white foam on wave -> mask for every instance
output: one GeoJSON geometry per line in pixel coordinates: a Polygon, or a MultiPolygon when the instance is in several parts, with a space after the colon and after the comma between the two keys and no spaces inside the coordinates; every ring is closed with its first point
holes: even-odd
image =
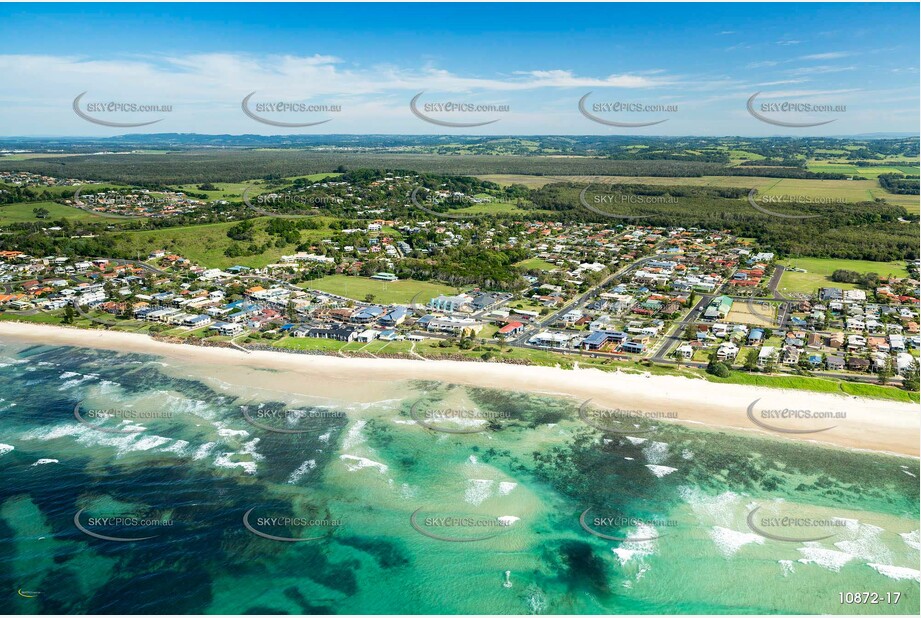
{"type": "Polygon", "coordinates": [[[881,574],[894,580],[913,580],[917,582],[921,582],[921,571],[907,567],[901,567],[883,564],[870,563],[866,564],[881,574]]]}
{"type": "Polygon", "coordinates": [[[352,427],[348,431],[343,441],[342,446],[342,450],[348,450],[366,441],[363,430],[366,425],[366,420],[356,420],[352,427]]]}
{"type": "Polygon", "coordinates": [[[639,438],[630,436],[626,436],[626,438],[631,444],[636,445],[642,444],[648,441],[646,438],[639,438]]]}
{"type": "Polygon", "coordinates": [[[162,452],[166,452],[178,454],[184,454],[186,450],[189,445],[189,442],[184,440],[178,439],[171,445],[162,449],[161,448],[162,452]]]}
{"type": "Polygon", "coordinates": [[[659,465],[647,464],[645,465],[656,477],[661,478],[676,471],[678,469],[671,467],[659,465]]]}
{"type": "Polygon", "coordinates": [[[203,444],[198,447],[193,455],[193,460],[201,460],[206,458],[210,453],[212,449],[216,446],[216,442],[208,442],[203,444]]]}
{"type": "Polygon", "coordinates": [[[646,458],[648,463],[653,464],[662,464],[667,459],[668,455],[669,447],[667,443],[654,441],[646,445],[643,449],[643,453],[646,458]]]}
{"type": "Polygon", "coordinates": [[[244,444],[241,450],[241,454],[245,454],[251,456],[254,461],[260,461],[264,459],[264,456],[256,451],[256,448],[259,443],[261,439],[259,438],[254,438],[254,439],[244,444]]]}
{"type": "Polygon", "coordinates": [[[905,544],[917,550],[921,550],[921,539],[919,539],[919,530],[915,530],[907,533],[900,533],[899,535],[903,540],[905,544]]]}
{"type": "Polygon", "coordinates": [[[328,443],[332,433],[333,432],[329,431],[319,436],[318,439],[319,441],[324,443],[328,443]]]}
{"type": "Polygon", "coordinates": [[[15,447],[11,445],[5,444],[0,443],[0,456],[4,455],[16,449],[15,448],[15,447]]]}
{"type": "Polygon", "coordinates": [[[46,458],[41,458],[32,464],[32,468],[40,465],[55,464],[60,463],[58,459],[46,458]]]}
{"type": "Polygon", "coordinates": [[[855,557],[869,562],[882,563],[891,563],[893,559],[892,553],[880,537],[884,532],[883,528],[868,524],[861,524],[855,520],[843,520],[847,523],[846,530],[853,538],[840,541],[834,543],[835,547],[855,557]]]}
{"type": "Polygon", "coordinates": [[[355,462],[345,464],[349,471],[357,471],[366,468],[372,468],[376,469],[382,474],[386,473],[389,468],[386,464],[380,463],[367,458],[353,455],[344,454],[340,455],[340,459],[346,462],[355,462]]]}
{"type": "Polygon", "coordinates": [[[794,561],[790,560],[782,560],[784,559],[778,561],[781,566],[782,576],[786,577],[791,574],[795,574],[795,565],[794,561]]]}
{"type": "Polygon", "coordinates": [[[716,496],[711,496],[698,488],[689,486],[681,486],[678,493],[689,505],[701,521],[706,525],[715,524],[727,528],[736,527],[736,513],[739,509],[741,497],[730,490],[716,496]]]}
{"type": "Polygon", "coordinates": [[[520,520],[520,518],[515,516],[505,515],[507,516],[501,516],[496,519],[500,522],[505,526],[509,526],[520,520]]]}
{"type": "Polygon", "coordinates": [[[244,430],[236,430],[224,427],[219,427],[217,432],[220,437],[228,438],[231,437],[247,437],[250,435],[248,431],[244,430]]]}
{"type": "Polygon", "coordinates": [[[519,484],[515,482],[503,481],[499,483],[498,489],[499,495],[507,495],[513,491],[519,484]]]}
{"type": "MultiPolygon", "coordinates": [[[[622,566],[635,559],[640,561],[646,556],[653,554],[656,548],[657,543],[655,539],[657,535],[657,531],[654,526],[647,524],[638,524],[635,529],[628,532],[625,541],[621,542],[621,546],[611,549],[622,566]]],[[[643,570],[637,578],[641,577],[645,570],[643,570]]]]}
{"type": "Polygon", "coordinates": [[[833,550],[820,547],[813,543],[808,543],[803,547],[797,548],[799,552],[804,556],[797,561],[803,564],[815,564],[834,572],[839,572],[841,568],[854,558],[851,554],[841,551],[833,550]]]}
{"type": "Polygon", "coordinates": [[[229,469],[240,468],[247,474],[251,475],[255,475],[257,471],[257,464],[253,461],[233,461],[231,458],[237,453],[229,452],[224,452],[215,457],[214,464],[216,467],[229,469]]]}
{"type": "MultiPolygon", "coordinates": [[[[120,457],[132,451],[146,451],[164,445],[172,439],[159,436],[145,436],[137,432],[125,434],[115,434],[102,432],[78,423],[69,424],[31,430],[20,437],[24,440],[49,441],[63,438],[72,437],[77,443],[88,446],[105,446],[117,449],[116,455],[120,457]]],[[[126,427],[124,423],[118,427],[126,427]]]]}
{"type": "Polygon", "coordinates": [[[91,374],[83,375],[70,372],[65,372],[61,377],[63,380],[65,376],[79,376],[79,377],[65,381],[57,390],[62,391],[73,388],[89,380],[96,379],[99,377],[91,374]]]}
{"type": "Polygon", "coordinates": [[[916,478],[916,475],[913,473],[907,470],[902,470],[904,473],[914,478],[916,478]]]}
{"type": "Polygon", "coordinates": [[[718,550],[727,558],[731,557],[746,545],[754,543],[759,545],[764,544],[765,538],[752,532],[742,532],[718,526],[714,526],[708,532],[716,545],[718,550]]]}
{"type": "Polygon", "coordinates": [[[286,483],[292,484],[296,483],[309,472],[316,468],[316,460],[311,459],[302,463],[289,477],[286,483]]]}
{"type": "Polygon", "coordinates": [[[479,505],[490,497],[495,481],[486,479],[468,479],[468,485],[465,491],[465,501],[474,505],[479,505]]]}

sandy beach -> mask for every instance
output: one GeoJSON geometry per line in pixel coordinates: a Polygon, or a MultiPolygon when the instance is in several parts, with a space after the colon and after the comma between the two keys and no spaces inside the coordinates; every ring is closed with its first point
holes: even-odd
{"type": "Polygon", "coordinates": [[[38,344],[68,345],[157,355],[212,370],[223,380],[249,386],[303,394],[316,392],[322,385],[355,381],[392,386],[394,382],[419,379],[568,397],[579,403],[590,400],[592,407],[656,413],[674,413],[673,422],[703,425],[735,431],[754,432],[767,437],[915,457],[919,457],[919,409],[916,405],[841,395],[713,383],[701,379],[608,372],[595,369],[562,370],[558,368],[491,363],[355,358],[256,351],[249,354],[229,348],[209,348],[160,342],[139,334],[70,328],[33,324],[0,322],[0,339],[38,344]],[[813,418],[784,418],[771,416],[767,411],[806,410],[813,418]]]}

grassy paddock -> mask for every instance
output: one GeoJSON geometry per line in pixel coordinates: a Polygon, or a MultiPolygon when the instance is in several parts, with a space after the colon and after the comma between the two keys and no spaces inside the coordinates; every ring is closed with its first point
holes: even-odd
{"type": "Polygon", "coordinates": [[[0,205],[0,225],[5,225],[16,223],[41,221],[47,222],[50,227],[52,221],[65,218],[75,221],[84,221],[118,223],[119,219],[106,217],[85,211],[81,209],[52,202],[31,202],[29,203],[19,203],[0,205]],[[32,211],[36,208],[46,208],[50,214],[44,219],[38,219],[32,211]]]}
{"type": "MultiPolygon", "coordinates": [[[[156,249],[163,249],[177,253],[207,267],[224,268],[238,264],[250,267],[261,267],[279,260],[281,255],[294,253],[296,245],[292,244],[282,247],[270,247],[266,252],[257,255],[241,257],[228,257],[223,253],[234,241],[227,236],[227,230],[238,222],[219,223],[125,233],[116,239],[120,248],[125,249],[132,254],[139,253],[143,256],[156,249]]],[[[271,217],[260,217],[252,220],[256,223],[255,243],[262,244],[271,237],[263,230],[271,217]]],[[[306,230],[301,232],[301,241],[312,241],[319,240],[330,233],[328,229],[306,230]]],[[[250,245],[250,240],[238,243],[246,247],[250,245]]]]}
{"type": "Polygon", "coordinates": [[[792,258],[783,262],[784,266],[801,268],[805,269],[807,273],[793,272],[787,269],[782,276],[779,286],[779,291],[794,293],[811,293],[820,287],[837,287],[843,289],[856,289],[855,284],[833,282],[830,277],[833,272],[838,269],[852,270],[861,273],[875,272],[881,276],[892,275],[899,277],[905,277],[909,275],[904,263],[900,261],[890,262],[875,262],[871,261],[804,257],[805,258],[792,258]]]}

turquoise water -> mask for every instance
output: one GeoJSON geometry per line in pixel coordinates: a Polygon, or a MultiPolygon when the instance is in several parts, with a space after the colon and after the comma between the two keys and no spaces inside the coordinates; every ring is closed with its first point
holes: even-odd
{"type": "Polygon", "coordinates": [[[281,390],[233,388],[230,376],[180,370],[158,357],[65,347],[11,345],[0,342],[0,590],[5,610],[15,613],[879,613],[918,613],[919,511],[918,461],[637,421],[601,431],[582,422],[572,401],[419,381],[387,385],[350,383],[341,397],[292,395],[281,390]],[[879,604],[842,604],[839,593],[862,591],[883,595],[879,604]],[[799,523],[776,524],[782,516],[799,523]]]}

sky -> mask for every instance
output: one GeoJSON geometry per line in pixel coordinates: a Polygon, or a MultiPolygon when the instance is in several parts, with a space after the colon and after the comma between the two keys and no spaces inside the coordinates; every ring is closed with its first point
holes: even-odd
{"type": "Polygon", "coordinates": [[[135,133],[279,134],[674,135],[813,136],[919,132],[919,7],[918,3],[702,4],[216,4],[13,4],[0,4],[0,136],[102,136],[135,133]],[[460,110],[444,110],[446,103],[462,104],[460,110]],[[276,102],[290,106],[286,112],[272,108],[276,102]]]}

